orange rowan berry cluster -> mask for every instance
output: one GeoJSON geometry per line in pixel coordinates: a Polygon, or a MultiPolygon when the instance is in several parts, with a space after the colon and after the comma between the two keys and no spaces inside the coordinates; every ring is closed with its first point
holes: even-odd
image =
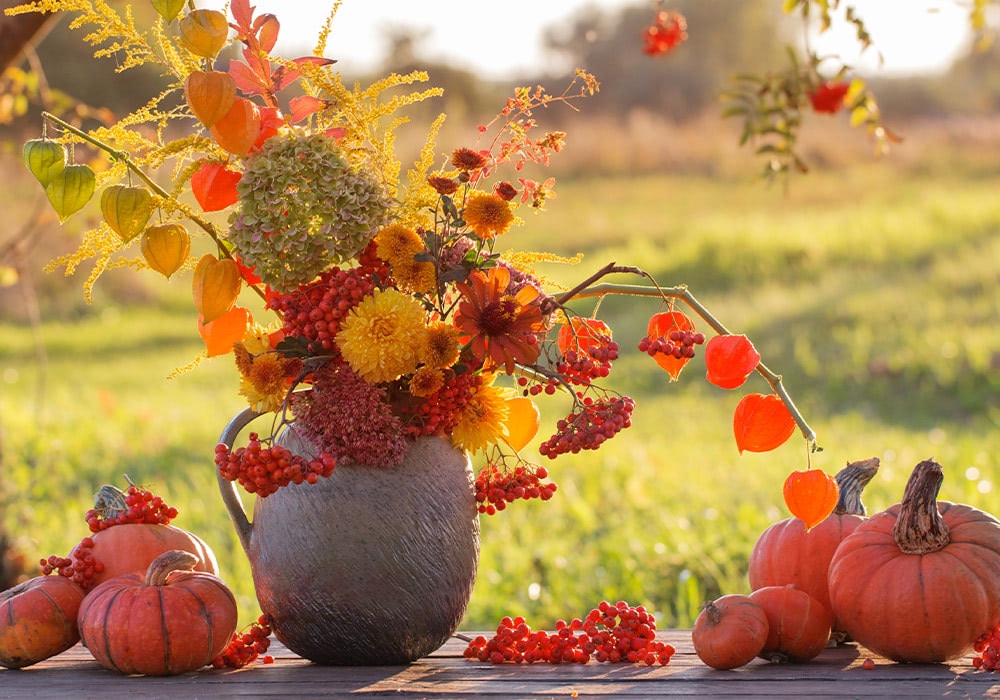
{"type": "Polygon", "coordinates": [[[615,397],[600,397],[595,400],[590,397],[582,399],[584,405],[580,411],[572,413],[565,419],[559,420],[556,425],[557,430],[551,437],[539,446],[539,453],[553,459],[561,454],[576,453],[582,450],[597,449],[605,441],[631,425],[631,415],[635,404],[634,400],[627,396],[615,397]]]}
{"type": "Polygon", "coordinates": [[[695,356],[695,345],[701,345],[706,341],[703,333],[684,330],[673,330],[665,337],[655,338],[643,337],[638,344],[638,348],[641,352],[645,352],[652,357],[659,353],[672,356],[676,359],[691,358],[695,356]]]}
{"type": "Polygon", "coordinates": [[[94,543],[92,538],[86,536],[74,548],[69,557],[61,557],[53,555],[40,560],[41,571],[45,576],[54,573],[69,578],[83,589],[88,590],[93,587],[95,575],[104,571],[104,564],[94,558],[92,550],[94,543]]]}
{"type": "Polygon", "coordinates": [[[128,489],[111,503],[88,510],[85,519],[91,532],[95,533],[120,524],[169,524],[178,514],[177,509],[165,503],[161,497],[138,485],[130,485],[128,489]]]}
{"type": "Polygon", "coordinates": [[[973,657],[972,661],[974,668],[991,671],[995,671],[1000,670],[1000,627],[996,627],[991,630],[980,635],[976,640],[973,648],[977,655],[973,657]]]}
{"type": "Polygon", "coordinates": [[[287,484],[315,483],[322,477],[328,477],[334,470],[336,461],[329,453],[323,452],[317,458],[307,461],[304,457],[293,454],[285,448],[277,445],[267,447],[262,444],[257,433],[250,433],[248,445],[232,450],[225,444],[218,444],[215,451],[215,462],[222,477],[231,481],[237,481],[247,492],[266,497],[287,484]]]}
{"type": "Polygon", "coordinates": [[[275,662],[271,655],[265,655],[270,645],[271,625],[270,615],[262,614],[246,631],[234,633],[230,642],[224,651],[208,664],[217,669],[226,668],[235,669],[242,668],[254,662],[261,656],[261,663],[268,664],[275,662]]]}
{"type": "Polygon", "coordinates": [[[449,434],[457,424],[462,410],[472,396],[474,388],[483,382],[482,374],[467,372],[458,375],[448,369],[444,384],[440,389],[421,400],[403,408],[407,437],[414,439],[418,437],[439,434],[449,434]]]}
{"type": "Polygon", "coordinates": [[[569,381],[579,384],[587,385],[596,379],[604,378],[609,375],[612,362],[619,357],[619,345],[608,336],[602,335],[597,337],[601,342],[596,342],[583,350],[568,349],[564,354],[562,359],[556,364],[556,371],[566,377],[569,381]]]}
{"type": "Polygon", "coordinates": [[[489,462],[478,474],[475,483],[475,495],[480,513],[491,515],[506,509],[506,505],[520,499],[529,500],[535,498],[549,501],[557,488],[556,483],[541,483],[549,475],[544,467],[533,467],[525,465],[518,465],[513,470],[507,471],[489,462]]]}
{"type": "Polygon", "coordinates": [[[673,646],[655,640],[655,618],[641,606],[630,606],[624,600],[613,605],[604,601],[583,619],[575,618],[571,622],[557,621],[555,633],[532,631],[522,617],[506,617],[502,619],[493,638],[489,639],[481,635],[471,641],[463,653],[466,658],[495,663],[587,663],[592,659],[599,662],[620,663],[668,664],[675,651],[673,646]]]}

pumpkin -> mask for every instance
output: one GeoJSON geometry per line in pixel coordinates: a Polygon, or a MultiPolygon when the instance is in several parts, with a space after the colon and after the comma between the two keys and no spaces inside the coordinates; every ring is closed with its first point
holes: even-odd
{"type": "Polygon", "coordinates": [[[38,576],[0,593],[0,666],[13,669],[22,668],[59,654],[76,644],[80,639],[76,625],[77,613],[85,594],[83,589],[68,578],[57,576],[38,576]]]}
{"type": "Polygon", "coordinates": [[[192,571],[198,560],[192,553],[173,549],[157,557],[149,566],[145,574],[131,573],[108,580],[93,589],[86,597],[80,608],[78,621],[81,639],[96,660],[104,667],[124,674],[173,675],[194,671],[207,665],[228,646],[237,625],[237,609],[234,595],[222,580],[211,574],[192,571]]]}
{"type": "Polygon", "coordinates": [[[693,646],[699,658],[706,664],[716,669],[731,669],[747,664],[760,654],[768,638],[769,626],[766,614],[761,606],[745,595],[729,594],[710,602],[705,605],[696,620],[692,630],[693,646]]]}
{"type": "Polygon", "coordinates": [[[119,575],[145,570],[154,559],[165,552],[173,550],[185,550],[197,556],[195,570],[213,574],[218,573],[218,565],[214,554],[207,544],[196,535],[171,525],[133,523],[117,524],[91,535],[93,542],[92,553],[95,559],[104,565],[103,571],[94,573],[93,582],[95,586],[119,575]]]}
{"type": "Polygon", "coordinates": [[[1000,522],[994,516],[967,505],[936,500],[944,476],[941,465],[929,459],[916,465],[905,488],[902,501],[862,523],[838,546],[831,563],[828,580],[832,608],[840,623],[853,639],[873,651],[897,662],[927,663],[941,662],[960,657],[970,649],[978,635],[1000,624],[1000,522]]]}
{"type": "MultiPolygon", "coordinates": [[[[850,463],[834,476],[839,488],[839,500],[832,514],[812,529],[807,529],[803,521],[795,516],[770,525],[757,540],[752,550],[748,566],[748,578],[752,591],[767,586],[793,584],[813,597],[830,610],[831,606],[827,573],[835,551],[842,540],[865,520],[866,510],[861,498],[863,490],[875,475],[879,467],[878,457],[850,463]]],[[[843,639],[843,628],[835,615],[833,624],[834,636],[839,641],[843,639]]]]}
{"type": "Polygon", "coordinates": [[[752,592],[748,597],[763,608],[768,620],[768,637],[759,656],[772,662],[804,662],[813,659],[826,647],[831,635],[832,617],[827,608],[809,594],[791,584],[783,586],[767,586],[752,592]]]}

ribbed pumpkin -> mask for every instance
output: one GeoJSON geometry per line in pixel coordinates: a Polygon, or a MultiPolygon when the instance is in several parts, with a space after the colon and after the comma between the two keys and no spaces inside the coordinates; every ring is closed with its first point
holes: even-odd
{"type": "Polygon", "coordinates": [[[826,646],[831,635],[832,616],[825,606],[808,594],[790,584],[785,586],[767,586],[752,592],[748,597],[763,608],[768,620],[768,638],[759,656],[774,663],[794,662],[801,663],[815,658],[826,646]]]}
{"type": "MultiPolygon", "coordinates": [[[[878,457],[850,463],[835,476],[839,489],[839,501],[832,514],[811,530],[807,530],[802,520],[794,517],[782,520],[769,526],[756,541],[749,560],[748,576],[751,589],[792,584],[814,597],[829,610],[831,606],[828,584],[829,565],[840,542],[865,520],[866,510],[861,498],[863,490],[875,475],[879,467],[878,457]]],[[[841,625],[835,616],[833,624],[834,635],[838,640],[843,638],[841,625]]]]}
{"type": "Polygon", "coordinates": [[[977,636],[1000,622],[1000,522],[994,516],[967,505],[936,500],[944,477],[941,465],[929,459],[916,465],[905,488],[902,501],[862,523],[838,547],[831,563],[828,580],[833,611],[851,638],[873,651],[897,662],[926,663],[941,662],[960,657],[971,648],[977,636]]]}
{"type": "Polygon", "coordinates": [[[76,623],[78,611],[85,594],[82,588],[63,576],[53,575],[36,577],[0,593],[0,666],[13,669],[25,667],[51,657],[72,647],[80,639],[76,623]]]}
{"type": "Polygon", "coordinates": [[[769,625],[766,614],[762,607],[747,596],[736,594],[729,594],[707,603],[697,618],[692,630],[692,642],[697,655],[703,662],[713,668],[722,670],[736,668],[752,661],[763,649],[768,637],[769,625]]]}
{"type": "Polygon", "coordinates": [[[212,574],[190,571],[198,560],[192,553],[177,550],[164,553],[150,564],[145,574],[133,573],[110,579],[95,588],[86,596],[79,612],[79,627],[82,640],[96,660],[104,667],[125,674],[174,675],[197,670],[208,664],[225,649],[237,627],[237,609],[234,596],[222,580],[212,574]]]}
{"type": "Polygon", "coordinates": [[[93,583],[97,585],[114,577],[138,571],[145,571],[151,562],[163,553],[173,550],[183,550],[195,555],[197,559],[195,570],[213,574],[218,573],[218,564],[213,551],[199,536],[171,525],[132,523],[114,525],[91,536],[93,542],[92,553],[95,559],[104,565],[103,571],[95,573],[93,583]]]}

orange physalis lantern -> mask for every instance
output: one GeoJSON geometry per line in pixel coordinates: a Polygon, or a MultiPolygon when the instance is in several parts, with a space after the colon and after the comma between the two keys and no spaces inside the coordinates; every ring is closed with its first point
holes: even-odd
{"type": "Polygon", "coordinates": [[[213,321],[205,323],[204,317],[200,315],[198,319],[198,327],[199,333],[205,343],[208,357],[212,357],[229,353],[235,343],[243,339],[248,329],[252,326],[253,320],[251,313],[245,307],[233,306],[230,310],[213,321]]]}
{"type": "Polygon", "coordinates": [[[220,146],[227,151],[239,156],[247,155],[256,142],[261,131],[261,116],[259,108],[247,98],[237,97],[234,101],[229,111],[209,128],[211,135],[220,146]]]}
{"type": "Polygon", "coordinates": [[[184,226],[178,223],[168,223],[151,226],[145,231],[141,240],[141,250],[148,265],[153,269],[168,278],[182,266],[190,254],[190,237],[184,226]]]}
{"type": "Polygon", "coordinates": [[[101,210],[106,223],[121,237],[124,242],[129,242],[143,231],[152,213],[154,205],[150,191],[143,187],[135,187],[119,184],[106,187],[101,198],[101,210]]]}
{"type": "Polygon", "coordinates": [[[778,396],[755,393],[743,397],[737,406],[734,415],[734,432],[739,451],[764,452],[772,450],[784,443],[795,430],[795,422],[789,410],[778,396]]]}
{"type": "MultiPolygon", "coordinates": [[[[673,330],[685,331],[695,331],[695,325],[685,314],[675,311],[656,313],[650,318],[647,329],[647,338],[654,339],[668,337],[673,330]]],[[[676,357],[658,351],[653,357],[659,366],[669,373],[672,381],[676,381],[681,371],[689,361],[690,357],[676,357]]]]}
{"type": "Polygon", "coordinates": [[[719,335],[714,337],[707,343],[704,353],[707,381],[725,389],[734,389],[742,385],[746,379],[756,368],[760,361],[760,355],[749,339],[743,335],[719,335]]]}
{"type": "Polygon", "coordinates": [[[557,344],[561,353],[565,354],[569,350],[586,353],[592,346],[605,344],[612,336],[611,331],[605,322],[597,319],[574,316],[569,318],[569,322],[561,326],[557,335],[557,344]]]}
{"type": "Polygon", "coordinates": [[[527,445],[536,436],[540,423],[540,415],[539,410],[532,400],[526,397],[515,397],[505,400],[508,407],[508,414],[505,424],[507,431],[506,442],[513,450],[518,451],[527,445]]]}
{"type": "Polygon", "coordinates": [[[226,258],[220,260],[207,253],[199,261],[194,272],[192,289],[195,306],[202,315],[205,324],[213,321],[233,308],[242,285],[242,280],[238,266],[233,260],[226,258]]]}
{"type": "Polygon", "coordinates": [[[231,170],[222,162],[204,162],[194,173],[191,178],[191,185],[192,191],[201,208],[206,212],[219,211],[235,203],[238,199],[238,193],[237,186],[242,178],[242,173],[231,170]]]}
{"type": "Polygon", "coordinates": [[[817,469],[809,469],[805,471],[793,471],[786,480],[783,487],[784,500],[791,513],[805,524],[807,530],[819,524],[832,513],[838,502],[839,496],[839,489],[836,479],[817,469]]]}
{"type": "Polygon", "coordinates": [[[229,30],[229,25],[225,14],[215,10],[200,9],[191,11],[179,21],[179,38],[182,45],[195,55],[206,58],[214,58],[225,45],[227,41],[229,30]]]}
{"type": "Polygon", "coordinates": [[[235,81],[230,74],[220,71],[193,71],[186,79],[184,85],[184,93],[187,104],[196,118],[207,127],[210,127],[229,112],[237,96],[237,89],[235,81]]]}

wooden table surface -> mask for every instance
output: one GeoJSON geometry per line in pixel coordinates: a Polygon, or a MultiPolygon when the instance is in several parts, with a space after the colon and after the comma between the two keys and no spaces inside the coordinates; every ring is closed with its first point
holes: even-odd
{"type": "Polygon", "coordinates": [[[438,697],[478,696],[494,698],[534,696],[560,698],[603,696],[650,697],[654,696],[811,698],[842,697],[916,698],[929,697],[964,698],[1000,696],[1000,673],[974,670],[970,657],[939,665],[905,665],[890,662],[852,644],[828,649],[809,664],[777,665],[758,660],[738,670],[716,671],[706,666],[695,656],[688,630],[662,630],[656,635],[678,649],[668,666],[599,663],[554,665],[497,665],[467,660],[461,655],[466,643],[454,638],[434,654],[409,666],[377,667],[323,667],[301,659],[275,642],[270,648],[275,664],[256,664],[240,670],[207,670],[171,677],[125,677],[101,668],[81,645],[61,655],[22,670],[0,670],[0,698],[63,698],[71,700],[122,698],[167,698],[179,700],[233,696],[265,698],[342,697],[350,695],[438,697]],[[869,656],[877,662],[873,670],[864,670],[861,663],[869,656]]]}

